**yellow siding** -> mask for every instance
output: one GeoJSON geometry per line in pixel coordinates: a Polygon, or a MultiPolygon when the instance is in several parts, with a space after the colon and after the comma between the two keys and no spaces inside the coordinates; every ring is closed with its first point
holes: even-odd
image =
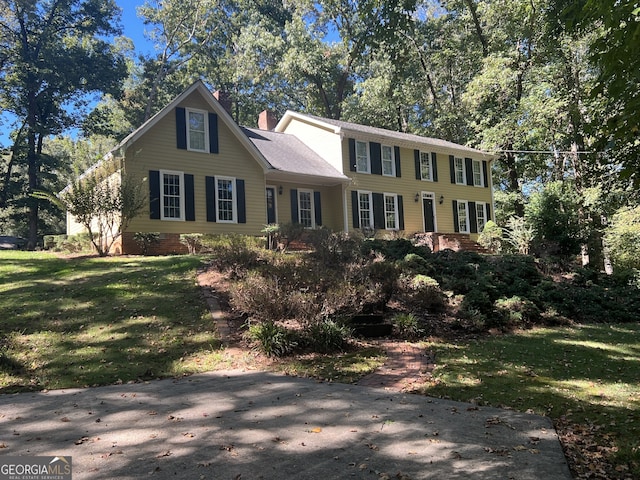
{"type": "Polygon", "coordinates": [[[303,121],[294,117],[287,126],[285,132],[297,137],[322,158],[339,171],[343,171],[341,164],[341,145],[340,136],[335,134],[334,130],[329,130],[303,121]]]}
{"type": "MultiPolygon", "coordinates": [[[[347,207],[350,229],[353,225],[352,214],[351,190],[359,190],[402,195],[403,199],[405,233],[424,232],[424,226],[422,201],[415,202],[416,193],[421,198],[422,192],[434,193],[435,199],[437,232],[450,233],[454,232],[454,222],[452,200],[462,200],[489,203],[492,208],[491,182],[489,188],[452,184],[450,180],[449,155],[455,152],[436,151],[437,159],[438,182],[417,180],[415,172],[414,150],[410,148],[400,147],[401,177],[393,177],[352,172],[349,167],[348,138],[343,140],[343,170],[352,180],[347,197],[347,207]],[[442,204],[438,203],[440,196],[444,196],[442,204]]],[[[391,140],[387,145],[394,145],[391,140]]],[[[493,207],[490,213],[493,217],[493,207]]]]}
{"type": "Polygon", "coordinates": [[[342,204],[343,195],[341,186],[326,187],[322,186],[312,185],[284,183],[279,183],[283,188],[283,195],[277,194],[277,201],[278,221],[281,225],[291,223],[292,216],[291,203],[291,189],[306,189],[320,192],[321,202],[322,226],[326,227],[334,231],[342,231],[344,227],[342,204]]]}
{"type": "MultiPolygon", "coordinates": [[[[148,207],[142,214],[131,222],[128,231],[133,232],[194,233],[224,233],[259,234],[266,221],[265,192],[265,181],[263,169],[219,117],[218,124],[219,154],[214,154],[189,151],[177,148],[175,116],[174,112],[169,112],[151,129],[128,148],[125,154],[125,167],[128,173],[147,178],[150,170],[172,170],[194,175],[195,221],[177,221],[150,219],[148,207]],[[247,224],[210,222],[206,222],[206,205],[205,176],[227,176],[245,180],[245,193],[247,224]]],[[[195,92],[178,106],[211,110],[199,93],[195,92]]]]}

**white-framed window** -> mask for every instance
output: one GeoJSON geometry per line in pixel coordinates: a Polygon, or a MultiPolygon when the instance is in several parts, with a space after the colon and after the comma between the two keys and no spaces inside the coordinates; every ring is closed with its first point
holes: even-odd
{"type": "Polygon", "coordinates": [[[360,228],[374,228],[374,220],[373,209],[372,192],[358,191],[358,202],[359,222],[360,228]]]}
{"type": "Polygon", "coordinates": [[[370,173],[370,163],[368,143],[360,141],[355,141],[356,153],[356,171],[359,173],[370,173]]]}
{"type": "Polygon", "coordinates": [[[476,210],[476,214],[477,232],[481,233],[487,221],[486,214],[486,207],[484,202],[476,202],[475,206],[476,210]]]}
{"type": "Polygon", "coordinates": [[[314,228],[315,224],[314,215],[314,198],[313,191],[298,189],[298,215],[299,223],[306,228],[314,228]]]}
{"type": "Polygon", "coordinates": [[[483,179],[482,166],[481,161],[477,160],[473,160],[472,162],[473,168],[473,182],[474,186],[478,186],[483,187],[484,185],[483,179]]]}
{"type": "Polygon", "coordinates": [[[161,188],[161,220],[176,220],[180,221],[185,219],[184,203],[184,172],[160,170],[161,188]]]}
{"type": "Polygon", "coordinates": [[[428,152],[424,152],[420,151],[420,172],[422,180],[433,181],[433,167],[430,154],[428,152]]]}
{"type": "Polygon", "coordinates": [[[221,223],[237,223],[237,216],[235,178],[230,177],[216,176],[216,188],[215,192],[217,209],[216,208],[217,221],[221,223]]]}
{"type": "Polygon", "coordinates": [[[205,111],[186,108],[185,113],[186,111],[187,135],[187,149],[189,150],[201,152],[207,152],[207,146],[209,145],[208,132],[208,113],[205,111]]]}
{"type": "Polygon", "coordinates": [[[398,221],[397,194],[384,194],[384,204],[385,226],[386,230],[397,230],[399,227],[398,221]]]}
{"type": "Polygon", "coordinates": [[[466,178],[465,163],[463,158],[456,157],[454,160],[454,164],[455,178],[456,184],[466,184],[466,178]]]}
{"type": "Polygon", "coordinates": [[[458,200],[457,203],[458,228],[459,233],[469,233],[469,228],[468,205],[468,201],[458,200]]]}
{"type": "Polygon", "coordinates": [[[382,169],[382,174],[385,176],[389,176],[396,177],[395,169],[395,165],[394,150],[392,146],[381,145],[382,169]]]}

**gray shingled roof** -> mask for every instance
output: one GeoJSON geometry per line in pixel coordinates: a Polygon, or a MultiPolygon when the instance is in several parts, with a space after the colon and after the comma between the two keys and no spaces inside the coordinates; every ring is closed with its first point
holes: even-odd
{"type": "Polygon", "coordinates": [[[372,136],[377,136],[411,143],[441,147],[447,149],[453,149],[467,151],[471,153],[487,155],[492,155],[486,152],[445,140],[400,132],[374,127],[363,125],[306,114],[295,112],[296,116],[307,117],[315,121],[322,122],[340,128],[340,129],[372,136]]]}
{"type": "Polygon", "coordinates": [[[242,129],[250,140],[274,169],[286,172],[307,175],[334,178],[340,180],[349,179],[328,163],[295,136],[288,134],[242,127],[242,129]]]}

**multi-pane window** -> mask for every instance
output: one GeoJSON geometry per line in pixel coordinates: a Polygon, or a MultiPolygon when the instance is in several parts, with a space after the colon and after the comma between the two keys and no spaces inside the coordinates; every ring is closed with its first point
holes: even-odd
{"type": "Polygon", "coordinates": [[[207,113],[202,111],[187,110],[188,142],[188,149],[198,151],[206,151],[207,123],[207,113]]]}
{"type": "Polygon", "coordinates": [[[467,209],[467,201],[458,201],[457,204],[458,224],[458,228],[460,233],[469,233],[469,229],[467,209]]]}
{"type": "Polygon", "coordinates": [[[183,190],[183,174],[180,172],[162,172],[162,196],[161,200],[162,208],[162,219],[172,219],[179,220],[183,218],[183,190]]]}
{"type": "Polygon", "coordinates": [[[462,158],[456,157],[454,160],[455,178],[456,184],[466,184],[466,180],[464,160],[462,158]]]}
{"type": "Polygon", "coordinates": [[[477,202],[476,205],[476,213],[477,233],[481,233],[487,221],[486,216],[485,203],[477,202]]]}
{"type": "Polygon", "coordinates": [[[372,206],[372,196],[371,192],[358,192],[359,223],[361,228],[373,228],[374,226],[372,206]]]}
{"type": "Polygon", "coordinates": [[[385,194],[384,197],[385,221],[385,229],[398,229],[397,195],[385,194]]]}
{"type": "Polygon", "coordinates": [[[395,167],[394,152],[392,146],[381,146],[382,166],[382,174],[386,176],[395,176],[395,167]]]}
{"type": "Polygon", "coordinates": [[[234,189],[234,179],[231,178],[217,177],[217,185],[216,189],[217,201],[217,220],[220,222],[235,222],[235,211],[234,204],[235,206],[234,189]]]}
{"type": "Polygon", "coordinates": [[[483,179],[481,162],[477,160],[473,160],[473,182],[474,186],[483,186],[483,179]]]}
{"type": "Polygon", "coordinates": [[[432,169],[432,165],[430,156],[428,152],[420,152],[420,165],[421,179],[431,181],[433,180],[432,169]]]}
{"type": "Polygon", "coordinates": [[[313,215],[313,194],[311,191],[303,190],[298,190],[298,196],[299,222],[306,228],[313,228],[314,224],[313,215]]]}
{"type": "Polygon", "coordinates": [[[370,173],[370,164],[368,152],[368,146],[367,142],[356,141],[356,168],[357,172],[362,173],[370,173]]]}

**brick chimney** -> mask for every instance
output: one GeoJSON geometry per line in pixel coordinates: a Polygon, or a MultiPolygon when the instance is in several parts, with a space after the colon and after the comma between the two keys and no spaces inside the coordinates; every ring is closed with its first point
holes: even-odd
{"type": "Polygon", "coordinates": [[[232,109],[232,101],[231,97],[229,93],[221,90],[218,90],[212,94],[220,104],[229,114],[229,115],[233,116],[232,109]]]}
{"type": "Polygon", "coordinates": [[[268,110],[264,110],[259,114],[258,125],[259,130],[270,130],[268,131],[274,130],[275,126],[277,125],[278,121],[273,111],[268,110]]]}

